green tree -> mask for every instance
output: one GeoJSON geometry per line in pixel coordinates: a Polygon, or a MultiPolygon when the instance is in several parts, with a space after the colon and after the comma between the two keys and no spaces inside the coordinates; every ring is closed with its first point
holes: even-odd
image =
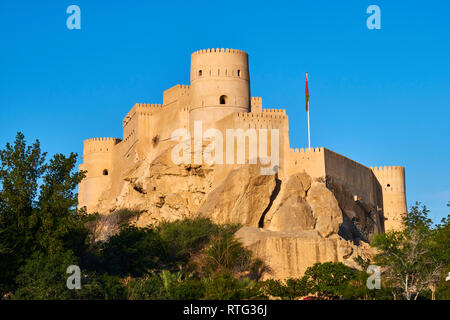
{"type": "Polygon", "coordinates": [[[78,172],[74,170],[77,156],[73,153],[66,157],[60,154],[55,155],[48,164],[44,162],[46,154],[41,152],[39,140],[27,147],[24,135],[19,132],[13,145],[7,143],[5,149],[0,151],[0,267],[2,271],[0,275],[0,295],[15,291],[17,286],[16,279],[22,267],[28,264],[29,259],[36,260],[36,254],[42,257],[46,255],[53,255],[62,256],[74,254],[80,255],[87,247],[87,231],[84,226],[84,215],[76,210],[77,195],[73,191],[84,176],[84,172],[78,172]]]}
{"type": "Polygon", "coordinates": [[[222,233],[229,233],[228,229],[232,229],[232,227],[220,227],[219,225],[212,223],[208,218],[197,218],[193,219],[186,219],[169,222],[164,222],[157,226],[157,231],[163,241],[167,243],[168,255],[173,264],[185,264],[189,260],[191,256],[204,248],[215,235],[222,233]]]}
{"type": "MultiPolygon", "coordinates": [[[[443,266],[439,281],[435,286],[432,291],[432,299],[436,298],[444,300],[450,300],[450,281],[446,280],[450,274],[450,215],[447,215],[447,217],[443,218],[440,223],[436,227],[434,237],[433,255],[437,256],[440,261],[442,261],[443,266]]],[[[450,208],[450,202],[446,205],[450,208]]]]}
{"type": "Polygon", "coordinates": [[[438,234],[435,229],[432,229],[432,222],[428,217],[429,210],[424,206],[420,207],[420,203],[416,203],[404,219],[403,224],[404,228],[400,231],[393,231],[383,234],[377,235],[372,242],[372,246],[378,249],[378,254],[374,257],[374,262],[378,265],[382,267],[382,277],[387,284],[393,289],[393,293],[395,300],[401,296],[408,300],[417,299],[420,293],[431,289],[433,293],[443,271],[445,257],[439,252],[442,245],[437,240],[438,234]]]}
{"type": "Polygon", "coordinates": [[[240,275],[248,277],[252,279],[259,279],[265,267],[261,260],[253,257],[251,251],[243,247],[240,241],[235,238],[233,234],[223,234],[211,239],[209,246],[206,251],[205,268],[209,274],[217,272],[229,272],[238,276],[240,275]]]}
{"type": "Polygon", "coordinates": [[[36,300],[75,299],[77,290],[69,290],[66,285],[69,274],[66,273],[67,267],[71,265],[79,265],[79,260],[69,251],[59,251],[54,254],[50,255],[42,253],[37,253],[27,260],[25,264],[19,269],[19,274],[17,277],[18,288],[15,292],[12,298],[17,299],[36,300]]]}
{"type": "Polygon", "coordinates": [[[166,246],[158,234],[152,228],[144,228],[140,229],[133,226],[128,226],[121,229],[120,233],[114,236],[110,237],[108,241],[104,243],[101,254],[101,257],[104,268],[107,272],[113,275],[128,276],[128,275],[136,277],[142,276],[150,272],[155,269],[161,269],[165,266],[166,252],[166,246]]]}
{"type": "Polygon", "coordinates": [[[255,282],[247,278],[237,279],[230,273],[226,271],[222,271],[214,274],[212,276],[203,279],[205,289],[204,298],[208,300],[231,300],[254,299],[263,299],[265,297],[255,282]]]}
{"type": "Polygon", "coordinates": [[[316,294],[321,298],[330,299],[340,299],[345,297],[345,293],[352,282],[357,279],[357,271],[339,262],[338,263],[332,262],[326,262],[324,263],[317,263],[310,267],[309,266],[305,272],[305,276],[308,282],[311,293],[316,294]]]}
{"type": "Polygon", "coordinates": [[[270,279],[260,283],[260,286],[264,292],[268,295],[273,297],[277,297],[284,300],[294,300],[309,294],[311,290],[307,277],[300,278],[290,278],[286,280],[285,285],[279,280],[270,279]]]}

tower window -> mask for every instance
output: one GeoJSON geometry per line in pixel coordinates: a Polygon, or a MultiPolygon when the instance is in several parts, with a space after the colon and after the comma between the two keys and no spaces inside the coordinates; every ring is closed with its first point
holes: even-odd
{"type": "Polygon", "coordinates": [[[106,169],[103,170],[103,175],[107,176],[108,174],[108,170],[106,169]]]}
{"type": "Polygon", "coordinates": [[[390,184],[387,184],[387,187],[390,187],[390,184]]]}
{"type": "Polygon", "coordinates": [[[222,95],[221,97],[220,95],[220,104],[227,104],[227,101],[228,99],[226,95],[222,95]]]}
{"type": "Polygon", "coordinates": [[[239,78],[241,74],[240,70],[237,70],[237,75],[239,78]]]}
{"type": "Polygon", "coordinates": [[[202,75],[202,70],[199,70],[198,72],[198,76],[201,77],[202,75]]]}

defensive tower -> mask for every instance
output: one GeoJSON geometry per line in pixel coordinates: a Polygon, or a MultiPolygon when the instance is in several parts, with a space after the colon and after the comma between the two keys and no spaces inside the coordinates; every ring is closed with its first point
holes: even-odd
{"type": "Polygon", "coordinates": [[[191,56],[191,73],[190,75],[191,89],[190,127],[192,131],[194,121],[202,120],[204,129],[212,126],[215,122],[234,112],[249,112],[250,106],[250,94],[248,56],[246,52],[239,50],[238,49],[207,49],[194,52],[191,56]]]}
{"type": "Polygon", "coordinates": [[[394,230],[402,230],[402,219],[407,215],[407,209],[405,187],[405,168],[400,166],[392,166],[376,167],[371,168],[382,188],[383,200],[383,211],[385,219],[385,231],[394,230]]]}

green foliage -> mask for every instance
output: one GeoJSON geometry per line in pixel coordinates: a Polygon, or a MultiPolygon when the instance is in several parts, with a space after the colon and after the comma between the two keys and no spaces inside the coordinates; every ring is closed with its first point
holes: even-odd
{"type": "Polygon", "coordinates": [[[204,287],[202,281],[188,276],[183,278],[181,273],[171,273],[165,269],[164,271],[158,274],[150,274],[143,278],[132,279],[128,284],[128,299],[133,300],[163,300],[167,299],[178,300],[194,300],[201,299],[204,294],[204,287]]]}
{"type": "Polygon", "coordinates": [[[150,274],[142,278],[131,279],[127,285],[128,299],[131,300],[157,300],[168,299],[167,293],[163,285],[162,279],[158,276],[154,274],[150,274]]]}
{"type": "Polygon", "coordinates": [[[5,149],[0,151],[0,244],[0,296],[17,288],[15,280],[21,267],[25,265],[29,259],[35,259],[31,254],[56,255],[71,251],[76,255],[81,255],[87,247],[88,233],[84,226],[85,216],[76,210],[77,195],[72,192],[84,176],[84,172],[75,172],[76,154],[71,154],[67,157],[57,153],[48,163],[44,163],[46,154],[41,152],[39,141],[28,147],[22,133],[18,133],[14,145],[7,143],[5,149]]]}
{"type": "Polygon", "coordinates": [[[211,239],[215,235],[222,233],[228,233],[230,232],[213,223],[209,219],[203,218],[198,218],[194,219],[187,219],[171,222],[165,222],[159,225],[157,229],[160,236],[168,245],[168,253],[172,262],[179,263],[186,263],[192,254],[201,250],[211,239]]]}
{"type": "Polygon", "coordinates": [[[66,272],[68,266],[78,264],[78,259],[69,251],[60,251],[47,256],[42,253],[37,253],[27,260],[26,264],[21,267],[17,279],[18,288],[13,295],[12,299],[24,299],[31,300],[38,299],[43,300],[66,299],[76,299],[75,290],[68,290],[66,283],[68,275],[66,272]]]}
{"type": "Polygon", "coordinates": [[[382,276],[388,286],[392,287],[394,298],[398,298],[402,295],[404,299],[410,300],[419,298],[419,294],[424,293],[430,289],[434,292],[442,273],[443,268],[449,263],[448,256],[449,252],[448,243],[442,242],[448,240],[448,227],[445,226],[445,221],[436,228],[432,228],[432,223],[428,216],[429,210],[424,206],[420,207],[420,203],[416,203],[411,209],[408,215],[404,220],[404,229],[400,231],[394,231],[379,235],[374,238],[371,245],[378,249],[378,254],[374,257],[374,262],[382,267],[383,271],[382,276]]]}
{"type": "Polygon", "coordinates": [[[263,270],[266,268],[260,259],[254,259],[251,252],[247,249],[243,247],[241,243],[231,234],[226,233],[211,239],[209,246],[206,251],[206,256],[204,269],[206,270],[208,274],[224,272],[229,272],[236,275],[244,275],[252,279],[259,279],[263,270]]]}
{"type": "Polygon", "coordinates": [[[101,255],[104,267],[107,272],[113,275],[127,276],[127,275],[139,277],[145,275],[153,269],[158,269],[163,265],[166,258],[166,246],[159,235],[155,230],[148,228],[139,229],[133,226],[129,226],[122,229],[119,234],[111,237],[103,246],[101,255]]]}
{"type": "Polygon", "coordinates": [[[290,278],[286,280],[285,284],[278,280],[271,279],[261,282],[260,285],[262,289],[266,294],[270,296],[279,298],[283,300],[294,300],[309,294],[311,290],[310,285],[306,276],[301,278],[290,278]]]}
{"type": "Polygon", "coordinates": [[[208,300],[231,300],[254,299],[263,299],[265,297],[256,284],[256,282],[247,278],[239,279],[235,278],[231,273],[225,271],[219,272],[203,280],[205,288],[204,298],[208,300]]]}
{"type": "Polygon", "coordinates": [[[317,263],[306,269],[305,276],[310,286],[311,293],[317,294],[319,297],[329,299],[335,299],[344,298],[344,293],[348,288],[352,281],[356,280],[357,276],[357,271],[339,262],[338,263],[330,262],[323,263],[317,263]]]}

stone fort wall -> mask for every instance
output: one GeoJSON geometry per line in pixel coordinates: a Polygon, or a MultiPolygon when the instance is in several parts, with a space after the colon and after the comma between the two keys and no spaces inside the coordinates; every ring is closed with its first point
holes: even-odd
{"type": "MultiPolygon", "coordinates": [[[[123,140],[115,138],[99,138],[89,139],[84,142],[84,155],[80,170],[88,170],[87,177],[79,186],[79,205],[94,211],[96,203],[103,193],[108,192],[108,197],[112,198],[120,193],[123,183],[123,175],[142,159],[150,162],[165,149],[171,145],[170,137],[173,131],[180,128],[189,129],[192,135],[192,121],[201,120],[205,123],[204,130],[211,126],[222,131],[224,138],[226,129],[256,129],[259,140],[259,129],[279,129],[279,166],[278,177],[282,180],[290,174],[305,171],[314,178],[330,179],[333,183],[345,186],[355,197],[379,209],[383,208],[386,219],[386,229],[394,229],[399,227],[401,218],[406,211],[405,184],[404,168],[400,167],[369,168],[343,156],[325,148],[299,149],[290,149],[288,117],[284,109],[264,109],[261,97],[250,97],[248,55],[244,51],[229,49],[208,49],[194,52],[191,57],[191,85],[176,85],[163,92],[163,104],[150,104],[136,103],[122,120],[123,140]]],[[[217,174],[219,180],[235,166],[223,166],[223,175],[217,174]]],[[[267,147],[270,153],[271,143],[269,139],[267,147]]],[[[249,152],[247,143],[246,148],[247,161],[249,152]]]]}

